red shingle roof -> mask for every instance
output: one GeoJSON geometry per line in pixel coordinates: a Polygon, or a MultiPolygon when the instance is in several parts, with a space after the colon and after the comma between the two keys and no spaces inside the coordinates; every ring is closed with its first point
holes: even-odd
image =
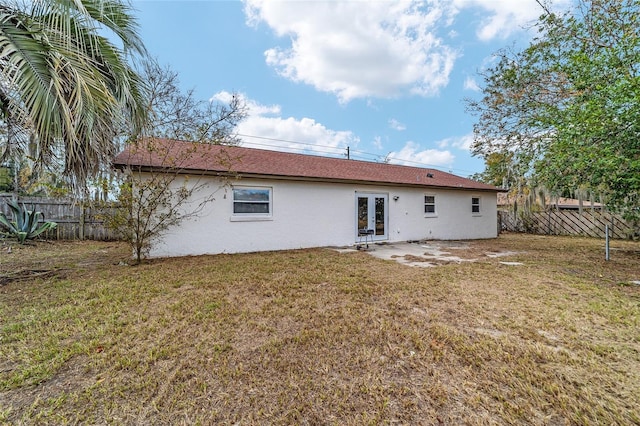
{"type": "Polygon", "coordinates": [[[498,188],[438,170],[380,163],[290,153],[241,147],[201,144],[165,139],[152,139],[135,146],[131,145],[115,157],[114,166],[120,169],[127,166],[140,167],[144,169],[160,169],[168,167],[178,167],[186,173],[195,171],[219,174],[233,173],[247,177],[253,176],[296,179],[306,179],[320,181],[333,181],[390,184],[406,186],[439,187],[489,191],[500,191],[498,188]]]}

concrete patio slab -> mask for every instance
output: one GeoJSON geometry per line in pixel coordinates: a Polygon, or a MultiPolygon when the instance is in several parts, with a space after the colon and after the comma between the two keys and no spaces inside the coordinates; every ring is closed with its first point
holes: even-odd
{"type": "MultiPolygon", "coordinates": [[[[375,257],[386,260],[393,260],[405,265],[419,267],[433,267],[445,264],[455,263],[472,262],[478,261],[482,257],[495,258],[514,255],[519,253],[506,251],[502,252],[479,252],[473,249],[470,242],[466,241],[427,241],[423,242],[371,243],[367,247],[363,246],[359,249],[375,257]]],[[[335,249],[341,252],[352,252],[358,250],[357,246],[348,248],[335,249]]],[[[506,264],[515,265],[517,262],[502,262],[506,264]]]]}

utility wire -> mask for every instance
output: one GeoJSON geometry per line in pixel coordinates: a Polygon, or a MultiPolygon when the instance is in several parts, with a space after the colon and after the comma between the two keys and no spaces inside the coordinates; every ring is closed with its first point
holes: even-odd
{"type": "MultiPolygon", "coordinates": [[[[299,142],[287,140],[270,138],[264,137],[253,136],[241,134],[236,135],[243,137],[248,137],[267,140],[279,142],[283,142],[288,143],[299,145],[304,145],[315,148],[325,148],[323,149],[314,149],[311,151],[329,154],[342,155],[346,149],[339,147],[334,147],[326,145],[322,145],[309,143],[299,142]]],[[[269,147],[275,147],[288,150],[304,152],[307,149],[298,147],[290,146],[275,146],[267,143],[251,142],[243,141],[243,144],[254,146],[269,147]]]]}
{"type": "MultiPolygon", "coordinates": [[[[308,152],[324,154],[329,154],[335,157],[347,157],[346,148],[329,146],[325,145],[313,144],[283,140],[269,138],[255,137],[258,138],[279,141],[296,144],[307,145],[314,148],[312,149],[290,146],[279,146],[263,143],[242,141],[243,145],[247,146],[256,147],[277,148],[286,152],[294,152],[292,153],[303,152],[308,153],[308,152]],[[319,148],[328,148],[326,149],[316,149],[319,148]]],[[[379,162],[382,157],[381,155],[354,150],[350,150],[350,159],[374,162],[379,162]],[[352,153],[361,154],[357,156],[352,153]]],[[[243,136],[247,137],[247,135],[238,135],[243,136]]]]}
{"type": "MultiPolygon", "coordinates": [[[[290,140],[251,135],[237,133],[236,135],[245,138],[251,138],[277,142],[281,142],[312,147],[312,150],[299,147],[287,146],[276,146],[264,143],[243,141],[243,144],[253,146],[274,148],[274,147],[294,153],[298,152],[302,153],[310,151],[315,153],[328,154],[340,157],[346,157],[346,148],[290,140]]],[[[359,150],[350,149],[350,158],[357,160],[378,162],[386,157],[379,154],[371,153],[359,150]]],[[[475,173],[474,172],[461,169],[448,168],[411,160],[401,160],[405,164],[414,164],[417,166],[432,168],[440,170],[448,171],[452,170],[469,174],[475,173]]],[[[395,160],[392,157],[391,161],[395,160]]]]}

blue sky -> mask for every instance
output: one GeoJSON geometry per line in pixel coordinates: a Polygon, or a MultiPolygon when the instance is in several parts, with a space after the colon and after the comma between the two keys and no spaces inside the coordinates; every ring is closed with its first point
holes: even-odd
{"type": "MultiPolygon", "coordinates": [[[[541,12],[535,0],[319,1],[248,0],[244,1],[183,1],[133,0],[141,35],[151,55],[178,72],[182,88],[194,90],[199,99],[225,102],[233,91],[239,93],[249,106],[249,117],[237,128],[245,146],[335,156],[344,155],[348,146],[352,158],[375,161],[387,158],[393,163],[437,168],[465,176],[484,170],[483,162],[469,153],[474,118],[465,111],[464,97],[479,97],[478,86],[483,83],[478,73],[491,64],[493,53],[504,47],[526,43],[533,35],[527,28],[541,12]]],[[[556,7],[564,7],[568,0],[556,1],[556,7]]]]}

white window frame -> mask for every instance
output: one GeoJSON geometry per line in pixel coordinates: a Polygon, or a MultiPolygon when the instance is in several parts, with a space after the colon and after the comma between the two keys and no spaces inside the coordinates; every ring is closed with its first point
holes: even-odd
{"type": "Polygon", "coordinates": [[[231,221],[250,221],[273,220],[273,188],[266,186],[236,186],[234,185],[231,190],[231,221]],[[235,207],[236,203],[241,203],[246,201],[235,199],[236,195],[236,190],[251,190],[268,191],[268,202],[263,203],[268,205],[268,213],[254,213],[250,212],[246,213],[239,212],[235,212],[235,207]]]}
{"type": "Polygon", "coordinates": [[[471,198],[471,212],[473,216],[481,216],[482,214],[482,197],[478,195],[473,195],[471,198]],[[474,199],[475,200],[477,199],[478,203],[474,203],[474,199]],[[473,210],[477,207],[477,211],[473,210]]]}
{"type": "Polygon", "coordinates": [[[436,194],[429,193],[425,193],[424,195],[423,193],[423,212],[425,217],[437,217],[437,199],[436,194]],[[427,206],[433,206],[433,212],[427,212],[426,210],[427,206]],[[433,201],[432,203],[428,203],[427,201],[427,197],[432,197],[433,201]]]}

